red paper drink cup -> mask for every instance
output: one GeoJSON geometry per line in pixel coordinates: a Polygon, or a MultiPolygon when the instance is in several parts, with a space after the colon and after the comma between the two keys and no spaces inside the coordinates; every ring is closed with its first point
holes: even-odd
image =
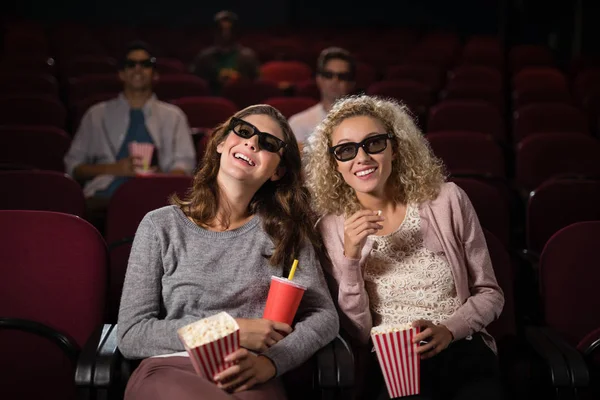
{"type": "Polygon", "coordinates": [[[419,334],[419,328],[414,328],[410,326],[396,327],[376,327],[372,329],[371,336],[377,356],[390,398],[401,397],[420,394],[420,357],[417,351],[418,344],[413,344],[412,341],[415,335],[419,334]]]}
{"type": "Polygon", "coordinates": [[[306,288],[305,286],[296,283],[284,278],[272,276],[270,288],[263,315],[263,318],[284,323],[291,325],[292,323],[306,288]]]}
{"type": "Polygon", "coordinates": [[[215,375],[234,365],[234,363],[228,363],[223,361],[225,357],[240,348],[239,327],[234,318],[222,311],[221,313],[205,318],[183,327],[178,330],[178,335],[190,357],[193,367],[198,374],[212,381],[215,375]]]}

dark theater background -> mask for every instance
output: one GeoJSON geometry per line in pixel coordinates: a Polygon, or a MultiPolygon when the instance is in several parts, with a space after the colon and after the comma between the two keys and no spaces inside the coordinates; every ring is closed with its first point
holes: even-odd
{"type": "MultiPolygon", "coordinates": [[[[600,0],[401,0],[393,1],[287,0],[240,1],[146,0],[28,0],[4,0],[0,6],[0,313],[0,399],[122,399],[127,379],[138,363],[123,359],[116,346],[116,321],[123,282],[135,231],[146,213],[166,205],[171,193],[185,194],[192,182],[192,175],[138,176],[126,181],[105,204],[101,218],[91,211],[83,180],[74,178],[64,162],[84,115],[96,104],[114,99],[124,88],[117,74],[126,44],[139,39],[151,45],[159,77],[152,88],[159,100],[179,106],[188,121],[195,153],[194,168],[200,167],[213,129],[235,112],[255,103],[272,104],[287,118],[323,101],[315,79],[320,51],[334,45],[348,50],[356,60],[355,92],[397,99],[408,107],[435,155],[443,161],[449,178],[466,192],[483,227],[495,274],[506,299],[502,315],[487,327],[498,343],[498,357],[506,399],[600,399],[600,264],[597,252],[600,243],[600,0]],[[255,51],[258,77],[229,82],[218,88],[191,68],[199,52],[214,44],[214,15],[221,10],[235,11],[239,19],[239,43],[255,51]]],[[[354,347],[342,330],[340,337],[283,379],[289,399],[312,398],[345,399],[374,398],[373,392],[357,397],[365,371],[361,369],[354,347]]]]}

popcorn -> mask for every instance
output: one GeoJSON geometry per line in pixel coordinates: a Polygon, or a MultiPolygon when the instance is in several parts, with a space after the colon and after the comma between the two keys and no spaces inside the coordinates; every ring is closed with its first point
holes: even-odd
{"type": "Polygon", "coordinates": [[[371,331],[371,337],[388,391],[390,398],[420,394],[420,357],[417,351],[417,344],[412,343],[413,337],[419,333],[419,328],[415,328],[410,324],[385,325],[373,327],[371,331]]]}
{"type": "Polygon", "coordinates": [[[371,334],[381,334],[385,333],[398,332],[410,329],[412,328],[412,324],[410,323],[406,323],[404,324],[384,325],[380,325],[372,328],[371,330],[371,334]]]}
{"type": "Polygon", "coordinates": [[[239,341],[239,327],[234,318],[225,312],[221,313],[205,318],[185,326],[178,330],[178,335],[189,355],[194,368],[198,374],[212,380],[216,374],[235,364],[223,362],[225,357],[240,348],[239,341]]]}
{"type": "Polygon", "coordinates": [[[184,327],[180,328],[178,332],[181,338],[188,347],[192,348],[201,346],[226,336],[238,329],[237,323],[235,321],[228,313],[223,312],[195,322],[184,327]]]}

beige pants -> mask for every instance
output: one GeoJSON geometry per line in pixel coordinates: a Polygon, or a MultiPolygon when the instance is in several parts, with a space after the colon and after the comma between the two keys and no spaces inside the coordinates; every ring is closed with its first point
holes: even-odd
{"type": "Polygon", "coordinates": [[[244,400],[285,400],[286,396],[283,386],[279,379],[273,379],[261,385],[255,386],[250,390],[234,394],[230,394],[220,389],[213,383],[197,375],[188,357],[173,356],[162,358],[149,358],[143,361],[132,375],[128,383],[125,394],[125,400],[136,400],[140,399],[149,400],[186,400],[190,399],[201,400],[211,399],[220,400],[233,400],[237,399],[244,400]]]}

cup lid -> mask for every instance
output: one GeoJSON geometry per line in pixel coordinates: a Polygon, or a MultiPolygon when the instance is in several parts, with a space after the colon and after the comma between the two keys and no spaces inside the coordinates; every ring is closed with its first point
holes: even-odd
{"type": "Polygon", "coordinates": [[[307,289],[306,286],[305,286],[289,280],[289,279],[281,277],[276,276],[272,276],[272,279],[280,281],[282,283],[283,283],[305,290],[307,289]]]}

